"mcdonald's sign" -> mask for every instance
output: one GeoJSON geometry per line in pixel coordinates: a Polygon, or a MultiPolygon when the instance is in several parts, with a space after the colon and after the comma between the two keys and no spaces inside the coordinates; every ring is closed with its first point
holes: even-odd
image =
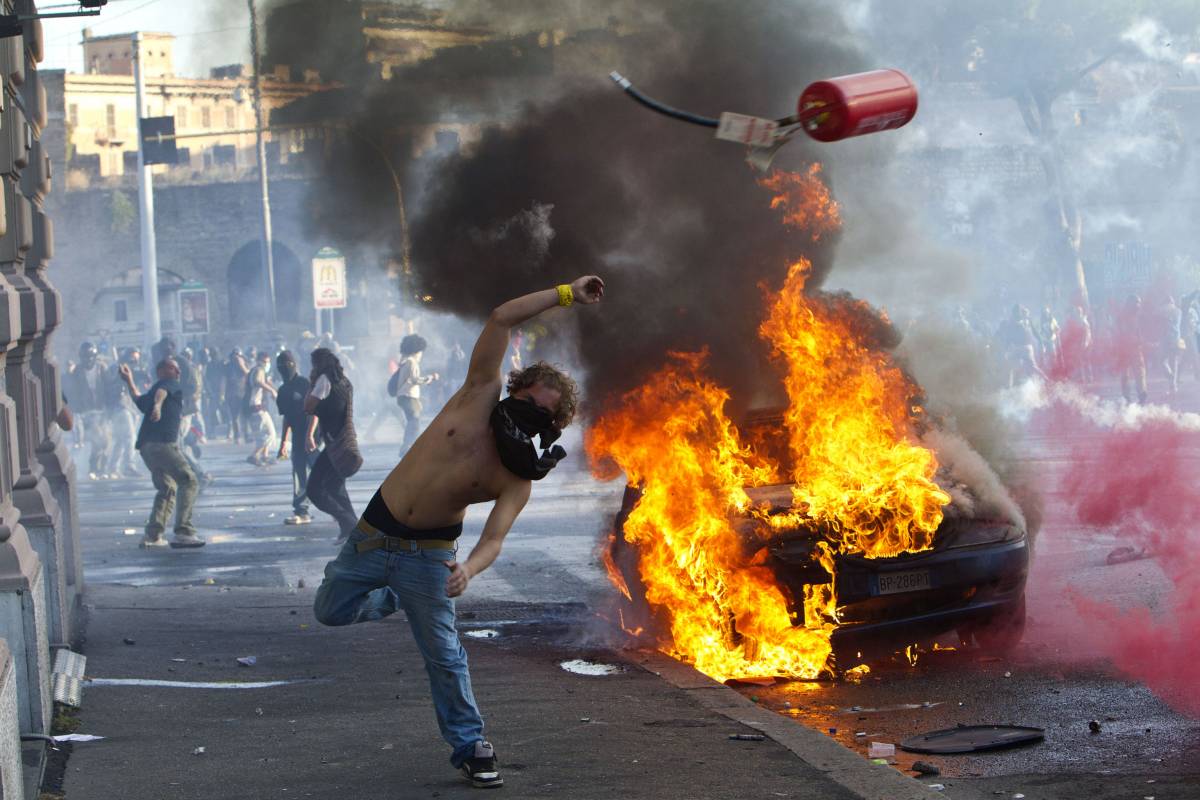
{"type": "Polygon", "coordinates": [[[347,292],[345,258],[334,248],[322,248],[312,260],[313,298],[315,310],[345,308],[347,304],[347,292]]]}

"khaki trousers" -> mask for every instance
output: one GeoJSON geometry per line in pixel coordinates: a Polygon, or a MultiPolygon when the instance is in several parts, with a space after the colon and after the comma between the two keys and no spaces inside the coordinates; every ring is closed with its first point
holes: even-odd
{"type": "Polygon", "coordinates": [[[196,531],[191,522],[193,508],[198,491],[198,481],[177,443],[145,442],[140,449],[141,456],[148,469],[157,492],[155,496],[150,518],[145,529],[146,536],[155,540],[163,534],[174,510],[175,514],[174,531],[176,535],[195,535],[196,531]]]}

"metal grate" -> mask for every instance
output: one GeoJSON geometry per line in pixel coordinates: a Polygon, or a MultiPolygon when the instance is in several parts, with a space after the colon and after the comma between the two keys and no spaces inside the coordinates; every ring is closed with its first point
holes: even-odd
{"type": "Polygon", "coordinates": [[[81,706],[83,683],[86,667],[87,657],[66,648],[57,649],[52,670],[53,692],[54,701],[68,706],[77,708],[81,706]]]}
{"type": "Polygon", "coordinates": [[[55,702],[74,708],[80,708],[82,700],[83,680],[60,673],[53,673],[53,698],[55,702]]]}

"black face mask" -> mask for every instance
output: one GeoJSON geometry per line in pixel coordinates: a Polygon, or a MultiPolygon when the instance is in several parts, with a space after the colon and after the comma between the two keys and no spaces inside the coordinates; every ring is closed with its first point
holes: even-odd
{"type": "Polygon", "coordinates": [[[539,480],[545,477],[556,464],[566,456],[566,450],[552,443],[560,437],[560,431],[554,427],[552,415],[529,400],[508,397],[496,404],[491,414],[490,422],[501,461],[509,471],[526,480],[539,480]],[[543,453],[539,456],[532,440],[533,436],[539,436],[543,453]]]}

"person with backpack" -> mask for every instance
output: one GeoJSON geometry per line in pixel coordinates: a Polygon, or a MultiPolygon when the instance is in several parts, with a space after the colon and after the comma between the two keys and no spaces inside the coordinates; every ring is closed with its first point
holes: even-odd
{"type": "Polygon", "coordinates": [[[420,363],[427,344],[424,338],[416,334],[409,334],[403,338],[400,345],[401,361],[396,371],[390,378],[388,388],[389,395],[396,398],[397,403],[405,419],[405,432],[400,454],[402,458],[420,433],[421,397],[421,388],[439,379],[439,375],[435,373],[423,376],[420,369],[420,363]]]}
{"type": "Polygon", "coordinates": [[[324,446],[312,467],[307,481],[308,497],[317,508],[334,517],[339,527],[339,542],[344,541],[356,527],[358,519],[346,490],[345,482],[357,472],[363,462],[353,421],[353,387],[344,374],[340,360],[328,348],[318,348],[311,353],[312,372],[310,376],[312,387],[304,402],[304,411],[314,416],[309,423],[306,444],[309,453],[318,451],[317,428],[324,446]]]}

